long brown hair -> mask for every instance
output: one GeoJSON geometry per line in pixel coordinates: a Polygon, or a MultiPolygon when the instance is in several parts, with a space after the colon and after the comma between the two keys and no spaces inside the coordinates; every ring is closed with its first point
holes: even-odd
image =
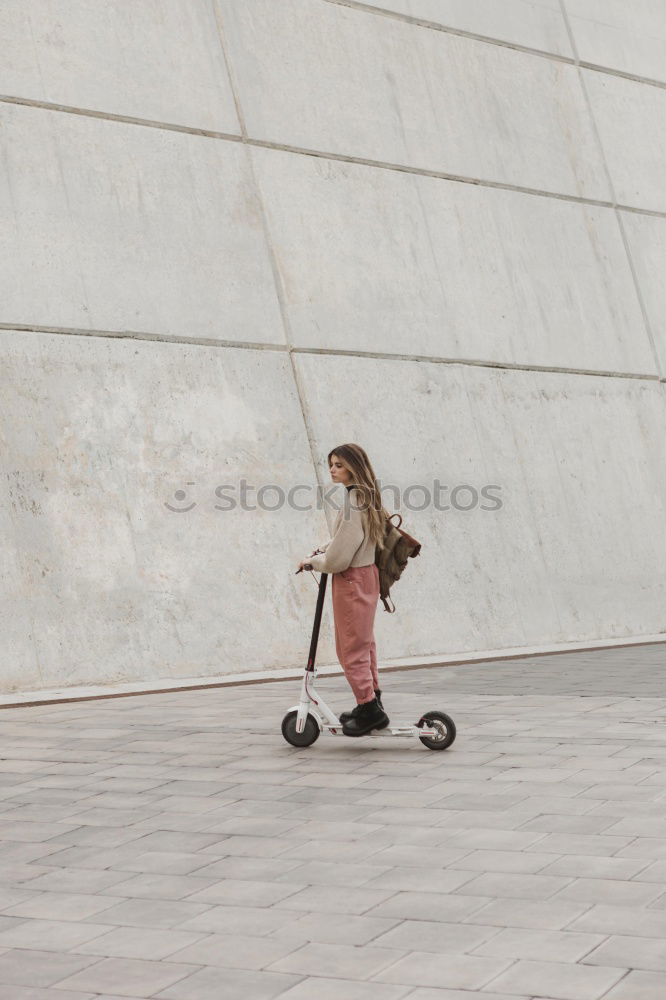
{"type": "Polygon", "coordinates": [[[366,452],[360,445],[353,443],[346,443],[333,448],[327,455],[329,467],[334,454],[350,472],[352,481],[358,491],[361,509],[365,512],[368,522],[369,535],[372,541],[383,549],[385,519],[389,516],[381,501],[381,494],[374,470],[366,452]]]}

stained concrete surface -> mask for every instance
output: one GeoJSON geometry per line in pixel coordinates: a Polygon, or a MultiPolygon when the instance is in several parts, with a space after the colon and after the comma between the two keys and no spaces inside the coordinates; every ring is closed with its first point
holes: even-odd
{"type": "MultiPolygon", "coordinates": [[[[219,484],[328,485],[327,453],[342,441],[359,441],[369,454],[381,481],[402,491],[383,497],[424,545],[391,621],[378,619],[378,642],[387,660],[640,637],[664,633],[664,414],[666,205],[663,198],[665,6],[649,1],[575,0],[201,0],[106,0],[102,16],[87,0],[5,0],[0,13],[6,56],[0,66],[0,255],[1,472],[10,486],[0,517],[5,589],[0,607],[2,693],[283,670],[301,664],[299,640],[312,620],[307,584],[293,575],[298,562],[329,536],[324,515],[287,507],[237,518],[214,507],[219,484]],[[502,484],[502,511],[412,509],[406,487],[428,488],[435,478],[448,486],[502,484]],[[180,492],[197,507],[185,516],[163,506],[180,492]]],[[[322,632],[322,663],[335,660],[329,621],[322,632]]]]}

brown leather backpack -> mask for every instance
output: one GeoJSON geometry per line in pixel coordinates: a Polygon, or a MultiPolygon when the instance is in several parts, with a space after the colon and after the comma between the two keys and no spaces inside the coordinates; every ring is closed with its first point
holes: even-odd
{"type": "Polygon", "coordinates": [[[375,563],[379,569],[380,597],[384,605],[384,609],[390,613],[395,613],[395,605],[390,595],[390,588],[401,576],[407,564],[407,559],[417,557],[421,549],[421,543],[408,534],[400,527],[403,519],[399,513],[395,513],[386,518],[384,533],[384,545],[382,549],[375,547],[375,563]],[[392,524],[394,517],[400,518],[399,525],[392,524]],[[393,607],[388,606],[389,598],[393,607]]]}

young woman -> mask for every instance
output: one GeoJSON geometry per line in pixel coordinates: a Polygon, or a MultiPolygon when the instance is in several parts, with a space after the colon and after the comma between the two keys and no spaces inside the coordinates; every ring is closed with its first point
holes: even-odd
{"type": "Polygon", "coordinates": [[[383,542],[384,522],[389,513],[383,508],[375,474],[366,452],[357,444],[350,443],[338,446],[327,454],[331,480],[346,487],[343,507],[337,513],[331,540],[299,563],[299,568],[310,568],[332,575],[332,599],[335,628],[336,653],[358,704],[353,710],[340,716],[344,735],[361,737],[374,729],[385,728],[390,723],[381,703],[373,626],[379,594],[379,574],[375,561],[375,546],[383,542]]]}

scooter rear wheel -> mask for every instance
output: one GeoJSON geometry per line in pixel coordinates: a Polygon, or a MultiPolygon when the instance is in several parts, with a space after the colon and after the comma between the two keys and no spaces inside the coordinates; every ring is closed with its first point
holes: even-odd
{"type": "Polygon", "coordinates": [[[451,746],[456,737],[456,729],[455,724],[451,718],[446,714],[438,710],[434,710],[423,714],[416,726],[427,725],[438,730],[441,735],[434,737],[420,736],[419,738],[423,745],[432,750],[444,750],[451,746]]]}
{"type": "Polygon", "coordinates": [[[299,734],[296,730],[296,725],[298,713],[295,709],[285,715],[282,722],[282,734],[285,740],[291,745],[297,747],[306,747],[312,745],[318,738],[320,734],[320,730],[319,725],[312,714],[308,714],[303,732],[299,734]]]}

